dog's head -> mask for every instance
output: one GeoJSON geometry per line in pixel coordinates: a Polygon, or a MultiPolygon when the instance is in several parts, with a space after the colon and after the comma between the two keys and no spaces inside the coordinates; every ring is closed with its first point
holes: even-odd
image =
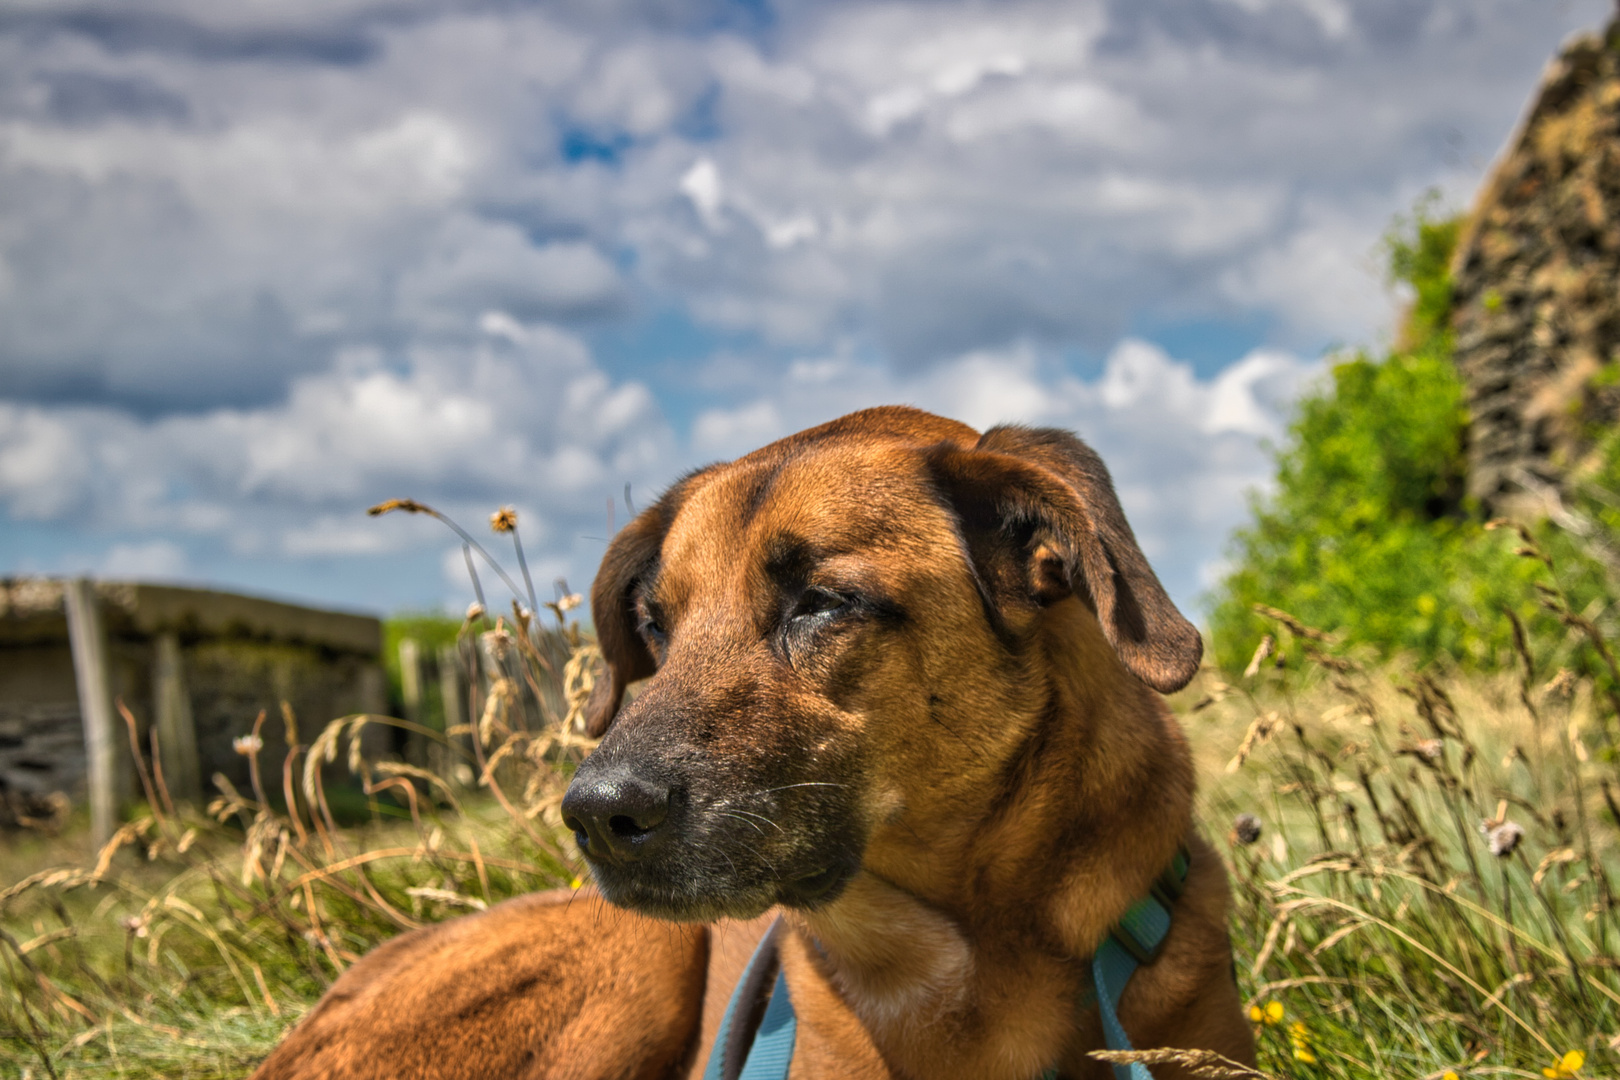
{"type": "Polygon", "coordinates": [[[1057,604],[1084,605],[1113,650],[1102,658],[1159,691],[1173,691],[1191,679],[1202,652],[1198,633],[1173,607],[1134,541],[1100,459],[1068,432],[1002,427],[984,433],[910,408],[858,412],[687,477],[621,531],[609,547],[593,590],[593,614],[606,665],[586,712],[589,728],[605,738],[571,783],[562,809],[607,898],[675,920],[752,916],[777,903],[808,908],[829,901],[861,865],[875,834],[887,828],[950,830],[949,810],[1026,736],[1016,720],[1038,707],[1044,679],[1034,662],[1043,621],[1057,604]],[[643,692],[620,711],[627,684],[649,676],[643,692]]]}

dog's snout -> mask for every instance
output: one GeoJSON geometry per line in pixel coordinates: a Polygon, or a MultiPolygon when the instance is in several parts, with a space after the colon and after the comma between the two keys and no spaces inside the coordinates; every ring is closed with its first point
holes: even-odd
{"type": "Polygon", "coordinates": [[[656,832],[668,817],[670,798],[669,787],[622,770],[616,770],[600,776],[578,776],[569,787],[562,804],[564,824],[575,833],[580,848],[587,856],[617,862],[636,858],[644,853],[656,832]]]}

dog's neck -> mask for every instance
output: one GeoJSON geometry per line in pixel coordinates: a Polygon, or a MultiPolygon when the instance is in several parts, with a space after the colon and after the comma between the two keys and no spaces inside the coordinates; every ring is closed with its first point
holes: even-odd
{"type": "Polygon", "coordinates": [[[813,912],[794,914],[791,924],[813,943],[826,975],[869,1029],[885,1057],[910,1076],[1033,1076],[1067,1050],[1074,1033],[1073,1005],[1088,977],[1087,959],[1119,916],[1148,890],[1190,830],[1193,781],[1190,756],[1177,725],[1156,695],[1123,669],[1089,613],[1076,602],[1054,606],[1031,647],[1042,652],[1028,670],[1048,673],[1008,701],[1001,770],[1008,783],[951,812],[952,828],[899,816],[873,836],[862,870],[838,900],[813,912]]]}

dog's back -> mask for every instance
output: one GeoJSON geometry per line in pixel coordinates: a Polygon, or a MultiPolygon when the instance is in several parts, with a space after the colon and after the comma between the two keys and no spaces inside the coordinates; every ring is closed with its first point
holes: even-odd
{"type": "Polygon", "coordinates": [[[634,1080],[663,1080],[677,1074],[695,1049],[708,962],[708,933],[704,927],[664,923],[606,905],[592,889],[535,894],[506,901],[485,912],[405,933],[372,951],[350,968],[256,1072],[253,1080],[405,1080],[553,1080],[611,1076],[634,1080]]]}

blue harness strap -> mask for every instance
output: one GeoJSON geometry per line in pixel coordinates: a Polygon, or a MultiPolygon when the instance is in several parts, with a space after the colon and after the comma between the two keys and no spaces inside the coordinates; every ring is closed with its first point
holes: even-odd
{"type": "MultiPolygon", "coordinates": [[[[1169,932],[1174,904],[1182,893],[1190,867],[1190,854],[1184,847],[1180,849],[1152,886],[1149,895],[1136,902],[1111,929],[1092,958],[1092,975],[1107,1050],[1130,1051],[1133,1047],[1118,1017],[1118,1006],[1127,984],[1138,967],[1156,961],[1169,932]]],[[[1116,1080],[1152,1080],[1152,1073],[1141,1063],[1112,1065],[1116,1080]]],[[[1051,1069],[1043,1074],[1041,1080],[1056,1080],[1057,1070],[1051,1069]]]]}
{"type": "Polygon", "coordinates": [[[787,1075],[796,1037],[796,1021],[778,952],[782,923],[778,918],[762,937],[730,998],[703,1075],[703,1080],[783,1080],[787,1075]],[[757,1029],[749,1031],[752,1019],[747,1013],[756,1009],[766,980],[774,969],[775,977],[768,1005],[757,1029]]]}
{"type": "MultiPolygon", "coordinates": [[[[782,925],[779,918],[762,938],[730,999],[702,1080],[786,1080],[796,1038],[796,1020],[778,953],[778,941],[782,925]],[[774,968],[775,978],[768,1007],[750,1041],[748,1011],[757,1009],[765,980],[774,968]]],[[[1190,867],[1189,853],[1183,847],[1155,882],[1149,895],[1136,902],[1112,928],[1092,957],[1092,977],[1107,1049],[1128,1051],[1134,1049],[1117,1015],[1118,1004],[1136,968],[1156,961],[1170,930],[1173,906],[1182,893],[1190,867]]],[[[1151,1072],[1141,1063],[1113,1065],[1116,1080],[1153,1080],[1151,1072]]],[[[1038,1080],[1057,1080],[1057,1069],[1047,1069],[1038,1080]]]]}

